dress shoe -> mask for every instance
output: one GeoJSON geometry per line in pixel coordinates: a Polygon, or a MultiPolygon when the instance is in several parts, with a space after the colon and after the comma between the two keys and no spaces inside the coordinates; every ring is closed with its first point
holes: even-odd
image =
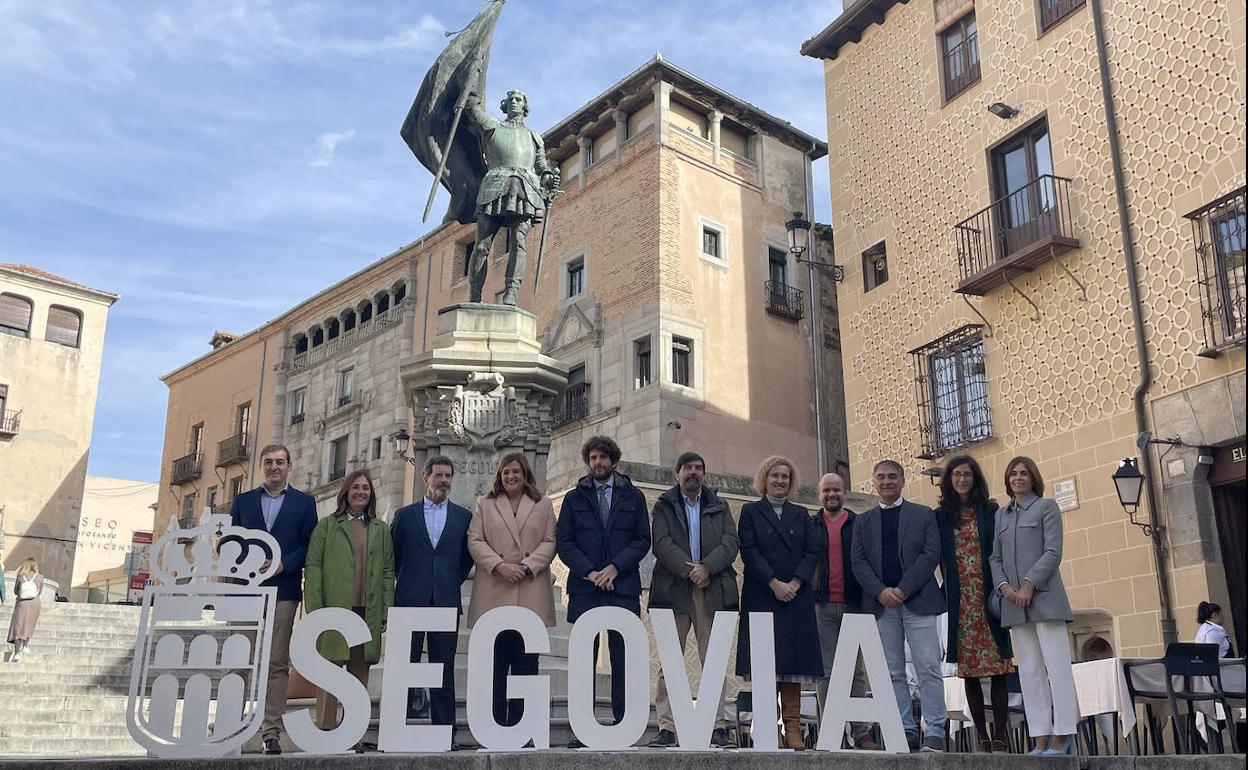
{"type": "Polygon", "coordinates": [[[282,751],[279,739],[276,737],[268,737],[264,739],[262,753],[266,755],[280,755],[282,751]]]}
{"type": "Polygon", "coordinates": [[[1063,746],[1059,747],[1051,745],[1049,748],[1041,752],[1040,756],[1072,756],[1076,754],[1076,749],[1074,736],[1068,736],[1063,746]]]}
{"type": "Polygon", "coordinates": [[[728,731],[724,728],[717,728],[713,730],[711,738],[711,746],[718,748],[727,748],[734,747],[728,736],[728,731]]]}
{"type": "Polygon", "coordinates": [[[917,732],[907,732],[906,735],[907,743],[910,751],[915,752],[919,751],[921,742],[921,735],[917,732]]]}
{"type": "Polygon", "coordinates": [[[854,748],[862,750],[880,750],[881,746],[876,742],[870,733],[858,736],[854,740],[854,748]]]}
{"type": "Polygon", "coordinates": [[[674,732],[665,729],[659,731],[657,735],[648,745],[650,747],[668,747],[675,746],[677,742],[674,732]]]}

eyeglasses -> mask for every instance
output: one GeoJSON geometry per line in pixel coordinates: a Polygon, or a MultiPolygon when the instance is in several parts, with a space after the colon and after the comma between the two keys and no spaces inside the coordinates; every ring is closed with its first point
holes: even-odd
{"type": "Polygon", "coordinates": [[[953,472],[951,475],[952,478],[957,479],[973,479],[974,477],[973,472],[953,472]]]}

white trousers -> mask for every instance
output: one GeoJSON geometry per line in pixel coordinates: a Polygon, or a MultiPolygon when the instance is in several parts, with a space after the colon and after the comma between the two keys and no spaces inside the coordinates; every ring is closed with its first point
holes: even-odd
{"type": "Polygon", "coordinates": [[[1076,731],[1079,713],[1065,621],[1040,621],[1013,626],[1009,630],[1018,667],[1028,731],[1031,736],[1074,735],[1076,731]]]}

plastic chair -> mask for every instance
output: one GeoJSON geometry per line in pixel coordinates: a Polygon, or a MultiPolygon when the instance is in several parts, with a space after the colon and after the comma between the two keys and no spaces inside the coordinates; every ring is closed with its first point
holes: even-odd
{"type": "MultiPolygon", "coordinates": [[[[1226,714],[1232,714],[1223,690],[1218,646],[1214,644],[1204,644],[1175,642],[1168,645],[1163,660],[1166,676],[1166,691],[1170,705],[1176,740],[1180,753],[1192,753],[1198,737],[1196,731],[1195,707],[1197,703],[1212,701],[1220,702],[1226,714]],[[1179,700],[1187,703],[1188,711],[1180,729],[1179,700]],[[1209,689],[1195,689],[1196,681],[1203,680],[1208,682],[1209,689]],[[1174,685],[1176,678],[1182,681],[1181,689],[1176,689],[1174,685]]],[[[1239,753],[1238,741],[1234,730],[1230,730],[1233,752],[1239,753]]],[[[1218,732],[1217,719],[1210,719],[1213,732],[1218,732]]]]}
{"type": "MultiPolygon", "coordinates": [[[[1223,672],[1223,691],[1227,701],[1233,709],[1244,708],[1248,703],[1248,696],[1243,689],[1234,689],[1228,686],[1225,672],[1238,670],[1237,676],[1232,677],[1233,681],[1241,683],[1245,681],[1245,659],[1230,659],[1224,658],[1219,662],[1223,672]]],[[[1242,749],[1245,743],[1244,730],[1246,723],[1236,722],[1234,711],[1226,712],[1228,728],[1237,738],[1242,749]]]]}
{"type": "Polygon", "coordinates": [[[1153,711],[1153,705],[1165,703],[1168,699],[1167,691],[1147,690],[1137,684],[1134,671],[1143,667],[1163,665],[1162,659],[1144,659],[1123,662],[1123,670],[1133,710],[1139,705],[1144,705],[1145,717],[1145,724],[1143,728],[1138,727],[1133,733],[1134,753],[1139,756],[1147,753],[1150,734],[1152,739],[1153,754],[1160,755],[1164,753],[1164,746],[1162,740],[1162,725],[1153,711]],[[1140,729],[1144,729],[1144,738],[1142,744],[1140,738],[1140,729]]]}

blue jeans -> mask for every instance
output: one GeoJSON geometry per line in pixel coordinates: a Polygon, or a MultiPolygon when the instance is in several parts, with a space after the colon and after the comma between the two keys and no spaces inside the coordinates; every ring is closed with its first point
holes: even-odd
{"type": "Polygon", "coordinates": [[[944,739],[947,717],[940,663],[940,646],[937,625],[939,615],[916,615],[904,606],[884,609],[877,622],[903,726],[907,734],[917,734],[919,730],[912,712],[906,672],[906,646],[908,645],[919,685],[922,715],[926,736],[944,739]]]}

